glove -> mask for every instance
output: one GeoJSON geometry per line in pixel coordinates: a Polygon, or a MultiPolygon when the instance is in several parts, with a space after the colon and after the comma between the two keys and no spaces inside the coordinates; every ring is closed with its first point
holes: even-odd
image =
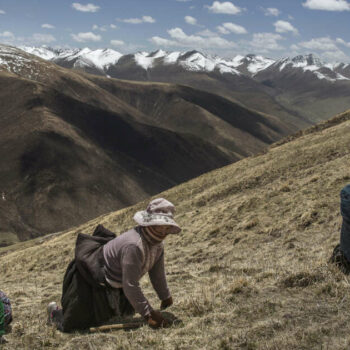
{"type": "Polygon", "coordinates": [[[169,297],[169,298],[162,301],[160,307],[161,310],[163,310],[169,307],[173,304],[173,300],[172,297],[169,297]]]}
{"type": "Polygon", "coordinates": [[[159,311],[153,310],[152,310],[149,315],[148,315],[145,317],[147,322],[150,327],[155,329],[158,328],[164,328],[169,326],[169,322],[165,319],[164,319],[162,315],[159,311]]]}

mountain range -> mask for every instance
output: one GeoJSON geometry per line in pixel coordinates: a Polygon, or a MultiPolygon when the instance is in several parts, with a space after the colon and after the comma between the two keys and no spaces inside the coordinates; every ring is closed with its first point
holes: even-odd
{"type": "Polygon", "coordinates": [[[219,95],[190,87],[163,83],[136,82],[116,80],[67,69],[13,47],[0,45],[0,168],[0,233],[3,244],[65,229],[107,212],[133,204],[142,199],[216,168],[220,167],[264,150],[266,146],[298,130],[276,117],[256,112],[219,95]]]}
{"type": "Polygon", "coordinates": [[[201,71],[212,72],[216,70],[223,74],[227,73],[235,75],[247,75],[253,77],[264,71],[271,66],[280,71],[290,68],[302,68],[303,71],[310,71],[314,73],[317,78],[331,81],[342,80],[350,80],[350,65],[342,63],[331,64],[329,63],[324,63],[318,58],[312,54],[304,56],[300,55],[293,58],[284,58],[277,60],[263,57],[263,56],[251,54],[244,56],[238,55],[230,59],[226,59],[201,53],[197,51],[179,52],[168,52],[160,50],[151,53],[145,52],[139,52],[135,54],[128,54],[124,55],[112,49],[102,49],[92,50],[88,48],[78,49],[55,49],[44,47],[32,47],[22,46],[21,49],[27,52],[62,65],[65,65],[69,68],[83,68],[88,67],[92,70],[99,70],[100,74],[107,76],[114,73],[112,67],[117,67],[131,61],[144,70],[150,70],[160,65],[176,65],[184,67],[187,71],[201,71]]]}
{"type": "Polygon", "coordinates": [[[301,55],[291,58],[272,59],[257,55],[238,55],[230,59],[226,59],[201,53],[197,51],[179,52],[167,52],[160,50],[151,53],[143,52],[124,55],[112,49],[104,49],[92,50],[88,48],[72,50],[68,49],[56,50],[44,47],[22,47],[26,51],[54,62],[64,67],[108,77],[131,80],[163,82],[181,84],[218,94],[257,111],[277,116],[286,123],[302,128],[329,118],[335,114],[343,111],[350,107],[350,65],[343,63],[332,64],[323,62],[313,54],[301,55]]]}

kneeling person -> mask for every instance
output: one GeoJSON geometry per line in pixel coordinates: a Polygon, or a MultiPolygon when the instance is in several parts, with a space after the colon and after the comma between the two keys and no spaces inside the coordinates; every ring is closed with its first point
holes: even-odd
{"type": "Polygon", "coordinates": [[[49,314],[49,320],[57,325],[61,330],[66,331],[100,325],[106,322],[113,316],[124,316],[135,311],[145,318],[148,324],[154,328],[167,326],[167,322],[158,311],[154,310],[140,288],[139,281],[144,274],[148,273],[152,284],[161,302],[161,309],[165,309],[173,303],[166,279],[164,264],[164,247],[162,242],[168,234],[177,234],[182,230],[173,219],[175,208],[172,203],[162,198],[158,198],[150,202],[146,210],[137,212],[133,217],[138,226],[117,237],[99,225],[93,236],[79,235],[77,240],[75,266],[73,261],[68,268],[64,280],[62,300],[63,310],[59,310],[55,303],[50,303],[48,310],[49,314]],[[107,237],[96,245],[95,241],[91,244],[91,239],[100,235],[107,237]]]}
{"type": "Polygon", "coordinates": [[[342,216],[342,222],[340,236],[340,243],[334,249],[330,261],[334,263],[346,274],[350,274],[350,184],[347,184],[340,192],[340,212],[342,216]]]}

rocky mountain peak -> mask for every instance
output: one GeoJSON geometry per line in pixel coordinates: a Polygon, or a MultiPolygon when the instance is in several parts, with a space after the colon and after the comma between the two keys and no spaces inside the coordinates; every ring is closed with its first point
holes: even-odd
{"type": "MultiPolygon", "coordinates": [[[[282,72],[285,68],[292,69],[297,69],[302,73],[308,71],[314,73],[317,78],[332,81],[350,79],[350,72],[349,65],[341,63],[337,64],[324,64],[315,54],[299,55],[291,58],[287,57],[276,60],[252,53],[245,55],[237,55],[231,58],[223,58],[215,55],[205,54],[197,50],[190,50],[186,52],[175,51],[169,52],[159,49],[152,52],[139,52],[132,54],[123,54],[112,49],[91,49],[87,47],[80,49],[55,49],[44,46],[42,47],[20,47],[26,52],[40,57],[68,68],[74,68],[86,70],[91,73],[95,73],[113,77],[119,77],[112,73],[124,68],[118,67],[119,61],[121,66],[128,62],[127,66],[138,72],[143,76],[142,70],[150,70],[162,65],[167,66],[172,65],[177,66],[188,71],[206,72],[208,73],[216,71],[222,74],[243,75],[254,77],[267,69],[282,72]]],[[[128,76],[121,75],[126,78],[128,76]]]]}
{"type": "Polygon", "coordinates": [[[307,66],[315,66],[322,67],[323,65],[323,64],[319,58],[312,54],[307,54],[309,55],[298,55],[291,59],[292,62],[298,64],[304,64],[307,66]]]}

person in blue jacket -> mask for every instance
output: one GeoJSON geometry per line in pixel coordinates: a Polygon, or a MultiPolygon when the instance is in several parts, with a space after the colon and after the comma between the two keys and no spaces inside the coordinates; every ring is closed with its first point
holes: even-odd
{"type": "Polygon", "coordinates": [[[342,223],[340,235],[340,243],[335,247],[330,261],[334,263],[346,274],[350,274],[350,184],[347,184],[340,192],[340,210],[342,217],[342,223]]]}

